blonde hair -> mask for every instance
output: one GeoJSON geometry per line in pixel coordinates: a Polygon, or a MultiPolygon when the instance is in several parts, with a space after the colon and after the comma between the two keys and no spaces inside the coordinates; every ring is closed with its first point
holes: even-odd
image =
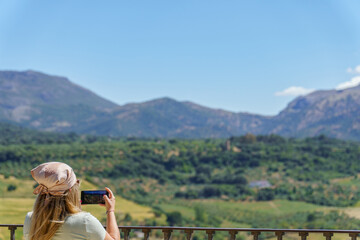
{"type": "Polygon", "coordinates": [[[29,237],[30,235],[30,240],[48,240],[52,238],[60,227],[64,222],[66,216],[70,214],[74,214],[82,211],[81,210],[79,189],[79,185],[77,182],[71,189],[67,190],[64,194],[60,196],[56,196],[44,194],[39,194],[35,202],[31,219],[29,237]]]}

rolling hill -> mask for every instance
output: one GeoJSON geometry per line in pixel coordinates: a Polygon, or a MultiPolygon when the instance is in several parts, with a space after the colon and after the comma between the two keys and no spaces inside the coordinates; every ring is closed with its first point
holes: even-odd
{"type": "Polygon", "coordinates": [[[323,134],[337,138],[346,139],[353,139],[360,140],[360,86],[338,91],[334,90],[322,91],[317,91],[307,95],[296,98],[295,100],[289,103],[286,109],[285,109],[272,119],[272,127],[268,127],[268,133],[275,133],[284,136],[293,136],[298,137],[311,136],[323,134]]]}
{"type": "Polygon", "coordinates": [[[42,73],[31,71],[18,72],[10,71],[0,71],[0,119],[21,124],[21,125],[37,129],[49,131],[76,131],[78,127],[89,122],[107,113],[116,107],[115,104],[98,96],[90,91],[70,82],[67,78],[47,75],[42,73]]]}

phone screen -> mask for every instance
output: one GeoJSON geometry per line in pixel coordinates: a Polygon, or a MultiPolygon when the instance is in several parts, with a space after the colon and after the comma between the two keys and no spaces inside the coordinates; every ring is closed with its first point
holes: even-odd
{"type": "Polygon", "coordinates": [[[105,201],[103,197],[104,195],[108,195],[108,192],[104,190],[92,190],[88,191],[81,191],[81,204],[105,204],[105,201]]]}

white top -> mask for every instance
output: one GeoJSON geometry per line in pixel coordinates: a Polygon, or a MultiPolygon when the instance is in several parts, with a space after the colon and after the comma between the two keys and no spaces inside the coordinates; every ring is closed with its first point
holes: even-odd
{"type": "MultiPolygon", "coordinates": [[[[106,232],[104,228],[100,222],[93,216],[89,213],[85,212],[81,212],[76,214],[70,215],[65,218],[65,222],[62,225],[57,231],[52,239],[53,240],[65,240],[63,239],[70,240],[104,240],[106,232]]],[[[29,240],[30,223],[32,214],[30,211],[26,216],[24,224],[23,233],[25,240],[29,240]]]]}

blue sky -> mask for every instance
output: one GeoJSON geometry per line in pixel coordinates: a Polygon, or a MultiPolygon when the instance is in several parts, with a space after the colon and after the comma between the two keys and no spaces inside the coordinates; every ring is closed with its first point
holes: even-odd
{"type": "Polygon", "coordinates": [[[184,0],[180,1],[105,1],[79,0],[75,1],[17,0],[0,0],[0,70],[35,70],[50,74],[65,76],[74,82],[95,92],[101,96],[120,104],[145,101],[166,96],[179,100],[188,100],[206,106],[234,111],[274,115],[284,108],[296,95],[314,90],[341,88],[357,85],[360,79],[360,1],[303,0],[241,1],[184,0]]]}

